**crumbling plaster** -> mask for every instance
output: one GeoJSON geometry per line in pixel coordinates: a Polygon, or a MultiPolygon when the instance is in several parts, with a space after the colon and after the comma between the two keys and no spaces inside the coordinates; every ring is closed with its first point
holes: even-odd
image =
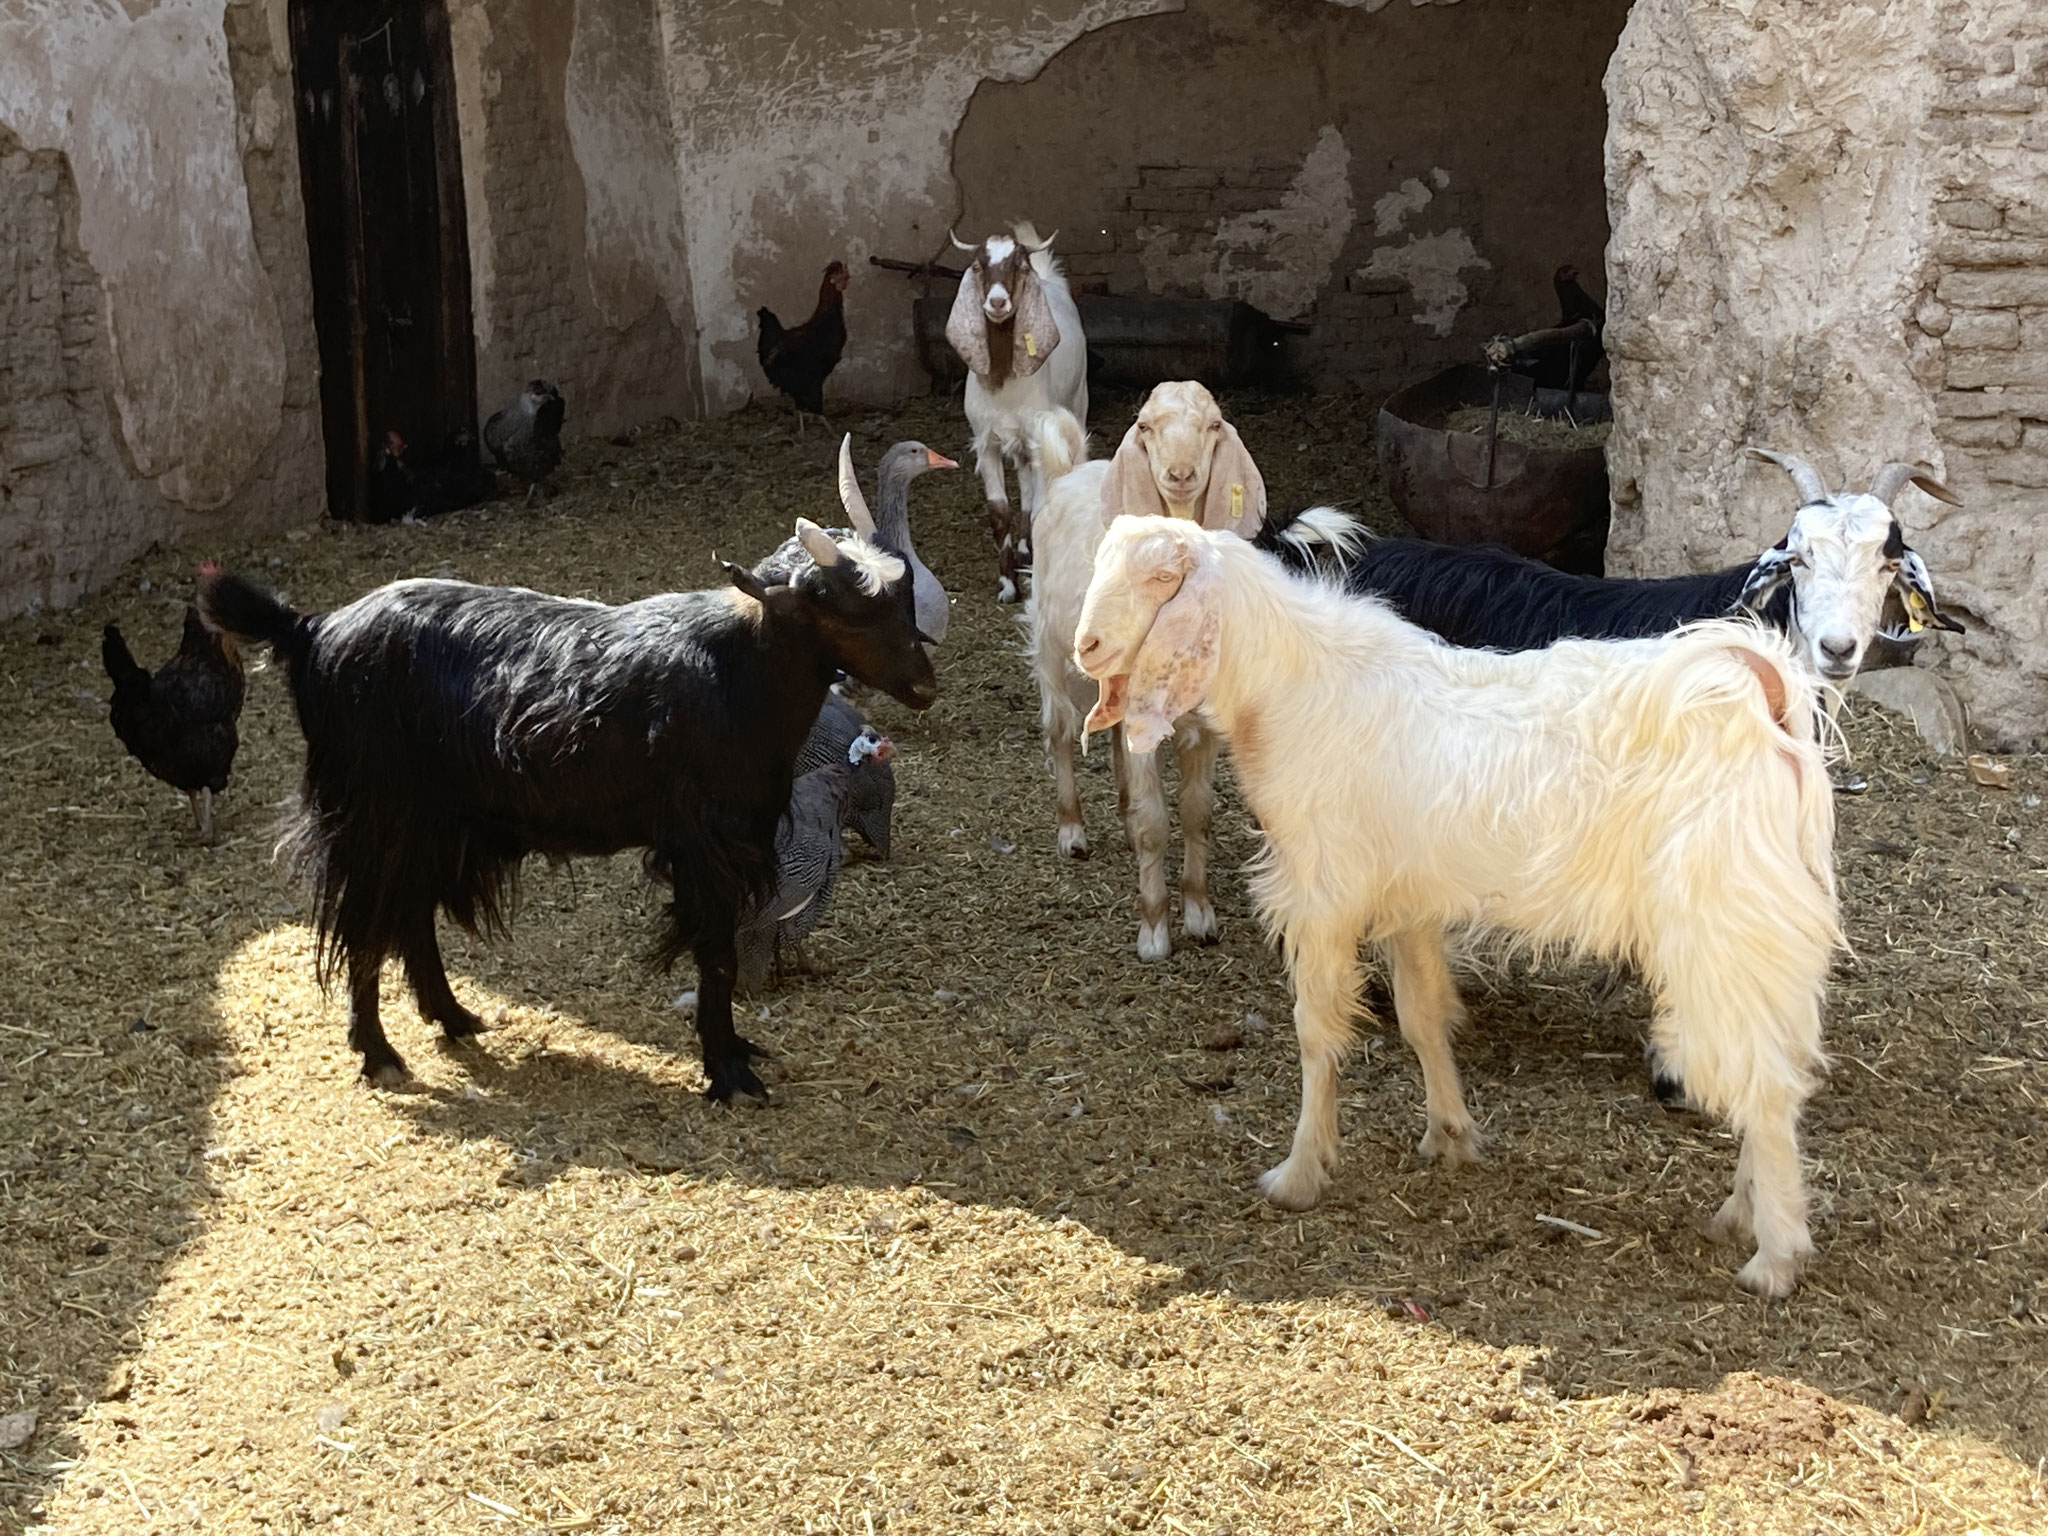
{"type": "Polygon", "coordinates": [[[246,478],[278,428],[286,368],[284,335],[271,284],[256,251],[223,23],[226,0],[167,0],[134,16],[113,0],[0,0],[0,121],[30,150],[60,150],[67,158],[78,201],[77,238],[102,287],[110,389],[128,462],[170,500],[202,509],[223,503],[246,478]]]}
{"type": "Polygon", "coordinates": [[[317,516],[321,470],[313,338],[295,145],[289,125],[290,62],[263,3],[131,5],[0,0],[0,615],[72,601],[153,543],[217,542],[317,516]]]}
{"type": "Polygon", "coordinates": [[[1564,261],[1595,275],[1608,234],[1600,171],[1607,110],[1598,81],[1622,25],[1627,0],[1558,7],[1479,0],[1453,7],[1304,5],[1297,0],[1188,0],[1184,10],[1122,21],[1079,38],[1028,81],[982,85],[955,135],[953,159],[968,228],[978,232],[1018,211],[1061,231],[1057,244],[1074,279],[1118,292],[1241,298],[1311,329],[1289,348],[1309,378],[1389,388],[1476,354],[1486,335],[1550,321],[1557,313],[1550,275],[1564,261]]]}
{"type": "Polygon", "coordinates": [[[1645,574],[1714,566],[1751,554],[1780,537],[1795,499],[1781,474],[1740,459],[1749,442],[1806,454],[1832,485],[1861,485],[1887,459],[1927,460],[1966,500],[1955,510],[1908,489],[1897,507],[1909,539],[1927,560],[1941,595],[1972,627],[1926,646],[1928,662],[1952,673],[1987,736],[2006,743],[2048,738],[2048,428],[2048,140],[2039,105],[2048,77],[2048,18],[2023,0],[1815,8],[1795,0],[1638,0],[1608,71],[1609,324],[1617,423],[1609,454],[1616,496],[1610,567],[1645,574]]]}
{"type": "Polygon", "coordinates": [[[921,385],[908,337],[908,298],[901,281],[866,266],[868,254],[921,256],[940,248],[961,207],[950,169],[953,133],[980,81],[1027,79],[1077,36],[1115,20],[1171,8],[1170,0],[1046,0],[1041,4],[936,6],[916,0],[852,0],[832,6],[715,3],[711,0],[659,0],[668,82],[706,398],[712,409],[731,408],[762,387],[754,357],[754,309],[765,303],[790,323],[808,316],[824,265],[841,258],[854,269],[847,307],[850,341],[834,390],[864,398],[887,398],[921,385]]]}
{"type": "Polygon", "coordinates": [[[487,415],[535,375],[551,377],[566,393],[571,435],[609,434],[662,414],[687,415],[702,411],[683,211],[654,0],[448,0],[468,224],[480,415],[487,415]]]}

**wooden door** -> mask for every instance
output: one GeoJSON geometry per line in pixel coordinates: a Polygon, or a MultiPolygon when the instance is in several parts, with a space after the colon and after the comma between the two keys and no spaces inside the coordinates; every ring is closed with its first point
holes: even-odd
{"type": "Polygon", "coordinates": [[[475,365],[459,134],[445,0],[290,0],[301,170],[321,367],[321,392],[330,514],[364,521],[376,515],[371,498],[372,460],[393,429],[416,451],[437,450],[455,429],[476,430],[475,365]]]}

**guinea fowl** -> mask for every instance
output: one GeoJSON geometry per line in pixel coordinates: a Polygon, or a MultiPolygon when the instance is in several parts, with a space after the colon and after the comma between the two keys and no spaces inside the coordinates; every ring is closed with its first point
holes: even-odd
{"type": "Polygon", "coordinates": [[[238,746],[237,722],[244,696],[244,674],[232,640],[208,628],[195,607],[187,605],[180,650],[153,674],[137,663],[117,626],[108,623],[103,632],[102,661],[115,689],[110,706],[110,725],[125,748],[151,775],[187,793],[203,844],[214,841],[212,796],[225,789],[238,746]]]}
{"type": "Polygon", "coordinates": [[[822,919],[844,861],[843,829],[861,792],[862,777],[885,771],[894,749],[890,739],[868,728],[855,737],[841,758],[794,781],[790,807],[777,833],[778,887],[769,905],[741,918],[736,934],[739,991],[758,992],[784,947],[794,950],[822,919]]]}
{"type": "MultiPolygon", "coordinates": [[[[912,570],[916,624],[926,640],[934,644],[944,640],[949,620],[949,599],[937,578],[917,556],[911,536],[907,501],[909,484],[933,468],[958,468],[958,463],[915,441],[898,442],[884,454],[878,468],[876,510],[871,513],[854,472],[850,433],[843,438],[838,462],[838,489],[853,530],[839,529],[834,536],[850,537],[855,530],[907,560],[912,570]]],[[[755,568],[764,579],[782,579],[800,566],[803,551],[792,537],[755,568]]]]}
{"type": "Polygon", "coordinates": [[[820,286],[816,308],[810,318],[796,327],[785,327],[771,310],[764,306],[756,310],[759,329],[757,354],[762,370],[774,387],[791,399],[796,408],[799,433],[806,413],[824,418],[823,385],[840,361],[847,337],[843,308],[845,291],[851,274],[843,262],[835,260],[826,267],[820,286]]]}
{"type": "MultiPolygon", "coordinates": [[[[871,728],[867,719],[850,700],[836,690],[828,693],[814,726],[800,749],[793,774],[798,778],[844,759],[856,738],[871,728]]],[[[885,860],[890,855],[890,832],[895,792],[894,770],[885,759],[871,765],[870,771],[860,774],[845,822],[885,860]]]]}
{"type": "Polygon", "coordinates": [[[530,504],[544,497],[543,483],[561,463],[563,451],[560,435],[565,415],[565,402],[555,384],[538,377],[528,383],[523,393],[509,406],[494,413],[485,423],[483,439],[499,467],[528,485],[526,501],[530,504]]]}

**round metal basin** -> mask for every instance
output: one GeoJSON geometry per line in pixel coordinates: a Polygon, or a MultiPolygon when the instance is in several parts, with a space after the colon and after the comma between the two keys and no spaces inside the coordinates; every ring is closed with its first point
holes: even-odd
{"type": "MultiPolygon", "coordinates": [[[[1419,535],[1438,542],[1499,544],[1567,571],[1602,575],[1610,505],[1604,448],[1540,449],[1496,438],[1489,466],[1486,434],[1446,430],[1442,422],[1460,408],[1491,403],[1495,377],[1480,365],[1459,365],[1397,392],[1384,403],[1378,422],[1378,448],[1383,477],[1394,505],[1419,535]]],[[[1501,377],[1500,409],[1556,416],[1567,410],[1580,423],[1608,419],[1607,396],[1583,390],[1567,399],[1562,390],[1537,390],[1530,380],[1509,373],[1501,377]]]]}

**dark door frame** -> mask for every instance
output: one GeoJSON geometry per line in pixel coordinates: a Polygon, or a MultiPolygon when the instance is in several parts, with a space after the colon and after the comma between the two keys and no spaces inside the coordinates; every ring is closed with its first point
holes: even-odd
{"type": "Polygon", "coordinates": [[[414,446],[432,450],[456,429],[476,430],[476,366],[460,134],[446,0],[289,0],[302,190],[320,357],[320,386],[330,514],[349,521],[370,519],[373,461],[387,429],[398,428],[414,446]],[[402,142],[373,118],[378,112],[402,124],[402,142]]]}

